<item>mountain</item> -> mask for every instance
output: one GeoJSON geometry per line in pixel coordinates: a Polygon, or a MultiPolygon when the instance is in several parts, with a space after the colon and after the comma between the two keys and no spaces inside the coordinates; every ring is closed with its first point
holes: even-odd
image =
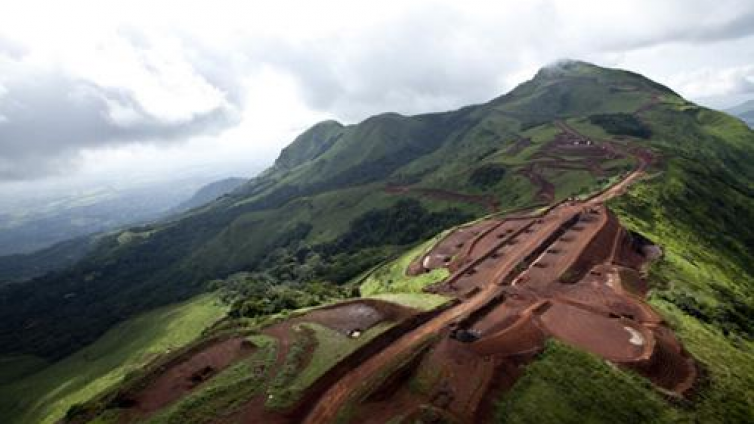
{"type": "MultiPolygon", "coordinates": [[[[381,422],[471,422],[469,416],[492,422],[751,422],[754,406],[748,393],[754,385],[753,323],[754,229],[744,223],[754,222],[754,133],[736,118],[689,103],[668,88],[635,73],[567,60],[542,69],[531,80],[486,103],[447,112],[408,116],[387,112],[354,125],[325,121],[300,135],[268,170],[207,205],[163,222],[139,226],[100,238],[85,258],[68,269],[0,289],[0,353],[9,365],[30,359],[80,364],[97,359],[84,380],[65,372],[66,367],[38,365],[33,375],[19,376],[0,386],[0,405],[7,422],[53,422],[65,415],[68,422],[124,422],[149,419],[155,422],[320,422],[374,420],[381,422]],[[208,291],[215,291],[229,312],[218,323],[205,325],[201,338],[158,357],[123,356],[111,343],[135,322],[153,322],[150,313],[208,291]],[[523,344],[472,344],[514,323],[523,344]],[[473,348],[456,350],[457,343],[471,343],[473,348]]],[[[124,342],[132,352],[151,352],[158,335],[147,330],[124,342]]]]}
{"type": "Polygon", "coordinates": [[[754,128],[754,100],[750,100],[741,104],[726,110],[726,112],[730,114],[738,117],[748,124],[749,126],[754,128]]]}
{"type": "Polygon", "coordinates": [[[198,184],[192,178],[179,184],[173,181],[165,185],[152,185],[141,189],[120,190],[108,195],[99,195],[87,200],[74,196],[65,202],[48,201],[56,205],[39,217],[14,218],[5,230],[0,233],[0,245],[5,245],[4,256],[0,256],[0,285],[12,282],[21,282],[74,264],[84,257],[95,244],[101,233],[137,223],[168,219],[172,216],[206,204],[235,189],[248,180],[241,178],[227,178],[213,182],[201,187],[188,199],[175,206],[170,207],[176,200],[187,196],[186,192],[198,184]],[[31,252],[26,250],[42,248],[31,252]]]}
{"type": "Polygon", "coordinates": [[[207,184],[196,191],[192,197],[178,205],[173,210],[174,213],[190,210],[204,205],[232,191],[247,181],[247,179],[230,177],[207,184]]]}
{"type": "Polygon", "coordinates": [[[172,208],[189,198],[192,194],[206,179],[197,177],[187,177],[164,181],[149,182],[137,184],[105,185],[87,189],[72,190],[64,193],[26,192],[15,192],[4,194],[4,200],[0,208],[0,256],[16,254],[26,254],[51,247],[57,243],[84,236],[117,228],[154,220],[163,216],[172,208]]]}
{"type": "Polygon", "coordinates": [[[46,274],[50,272],[72,266],[84,257],[96,244],[97,235],[90,235],[60,242],[50,247],[42,249],[32,253],[0,256],[0,286],[5,284],[18,283],[46,274]]]}

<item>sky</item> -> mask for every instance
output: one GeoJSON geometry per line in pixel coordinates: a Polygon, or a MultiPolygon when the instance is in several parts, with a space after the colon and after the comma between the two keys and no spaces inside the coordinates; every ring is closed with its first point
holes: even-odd
{"type": "Polygon", "coordinates": [[[532,76],[540,67],[563,58],[577,59],[639,72],[704,105],[721,109],[754,97],[754,2],[750,0],[682,0],[376,1],[338,0],[84,1],[0,0],[0,188],[47,189],[117,181],[164,179],[190,173],[249,176],[267,166],[296,135],[324,118],[354,124],[374,114],[390,111],[413,114],[451,109],[496,98],[532,76]]]}

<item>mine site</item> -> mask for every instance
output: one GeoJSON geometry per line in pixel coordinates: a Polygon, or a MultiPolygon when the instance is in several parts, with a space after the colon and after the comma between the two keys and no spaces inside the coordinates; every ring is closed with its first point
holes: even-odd
{"type": "Polygon", "coordinates": [[[91,1],[11,0],[0,4],[0,318],[0,424],[754,424],[754,11],[753,0],[578,1],[495,2],[417,1],[91,1]]]}
{"type": "MultiPolygon", "coordinates": [[[[118,393],[116,403],[128,412],[120,415],[123,423],[147,419],[241,359],[265,351],[273,360],[259,363],[253,370],[269,387],[228,416],[217,418],[217,423],[319,423],[342,422],[386,423],[396,419],[409,421],[473,423],[486,421],[492,409],[492,394],[509,389],[551,338],[595,355],[618,367],[633,370],[648,379],[667,398],[684,398],[692,392],[699,373],[696,363],[659,316],[644,300],[648,290],[645,280],[646,265],[662,252],[648,240],[624,229],[605,203],[645,176],[645,169],[656,159],[649,150],[631,149],[608,140],[589,140],[564,123],[557,123],[560,133],[540,154],[542,161],[521,171],[540,187],[537,195],[544,203],[553,200],[552,187],[536,168],[584,168],[601,175],[601,161],[630,157],[637,165],[604,190],[584,198],[567,198],[544,208],[495,215],[498,206],[482,198],[441,190],[417,190],[421,195],[484,204],[490,207],[490,217],[457,227],[411,261],[402,273],[417,277],[441,268],[448,270],[449,276],[424,288],[425,292],[442,295],[449,300],[435,309],[422,310],[379,299],[356,299],[298,313],[262,328],[259,336],[275,342],[272,350],[239,335],[212,338],[190,348],[158,366],[143,379],[118,393]],[[292,394],[290,386],[276,396],[275,379],[300,373],[316,361],[327,361],[332,365],[305,378],[292,394]],[[330,357],[323,357],[323,328],[340,343],[349,343],[353,346],[330,357]],[[581,158],[567,161],[556,158],[564,151],[581,158]]],[[[390,186],[385,191],[397,196],[412,188],[390,186]]]]}

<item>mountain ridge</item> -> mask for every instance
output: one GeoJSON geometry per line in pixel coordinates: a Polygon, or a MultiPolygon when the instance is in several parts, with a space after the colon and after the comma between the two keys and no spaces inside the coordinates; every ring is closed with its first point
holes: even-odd
{"type": "MultiPolygon", "coordinates": [[[[123,244],[111,237],[102,241],[99,248],[68,274],[71,282],[57,287],[72,286],[59,295],[73,291],[80,275],[101,275],[94,280],[108,285],[115,281],[130,282],[127,292],[160,286],[159,292],[173,292],[168,297],[175,301],[200,289],[205,280],[257,266],[264,260],[261,255],[272,247],[288,244],[291,235],[298,237],[305,232],[305,238],[330,242],[345,230],[350,218],[337,223],[335,232],[322,216],[312,216],[305,206],[307,197],[324,195],[335,190],[356,190],[362,196],[374,190],[362,188],[374,182],[424,184],[428,186],[450,184],[449,189],[479,191],[456,181],[466,180],[466,169],[478,161],[481,156],[490,154],[502,140],[514,140],[544,119],[551,121],[596,112],[610,113],[627,109],[637,109],[656,96],[638,90],[643,87],[657,88],[636,75],[576,62],[576,69],[568,68],[567,78],[560,82],[549,82],[542,88],[534,87],[531,81],[488,103],[462,108],[454,111],[405,117],[397,114],[378,115],[355,125],[342,127],[334,123],[314,125],[299,142],[320,140],[315,136],[322,127],[344,132],[323,152],[305,146],[303,158],[317,157],[307,161],[291,160],[289,168],[272,167],[227,196],[167,224],[147,225],[134,232],[148,235],[123,244]],[[284,207],[290,216],[270,215],[262,222],[242,218],[266,213],[284,207]],[[137,275],[146,275],[144,281],[132,282],[137,275]],[[634,84],[638,89],[625,90],[626,84],[634,84]],[[100,263],[113,263],[106,268],[99,269],[100,263]],[[579,99],[569,96],[579,89],[579,99]],[[242,240],[236,236],[239,232],[247,234],[242,240]],[[161,252],[158,259],[149,252],[161,252]],[[585,80],[581,77],[584,72],[590,77],[585,80]],[[176,287],[176,281],[185,281],[176,287]]],[[[510,194],[511,207],[521,206],[529,201],[522,194],[510,194]]],[[[392,195],[380,193],[381,202],[393,202],[392,195]]],[[[479,214],[483,211],[460,203],[461,208],[479,214]]],[[[152,304],[146,298],[136,302],[144,307],[152,304]]],[[[133,306],[119,306],[125,314],[133,306]]],[[[519,187],[526,182],[516,179],[519,187]]]]}
{"type": "MultiPolygon", "coordinates": [[[[655,337],[664,348],[685,351],[704,368],[704,383],[694,387],[698,394],[679,401],[684,407],[665,401],[648,382],[560,342],[546,345],[531,366],[509,368],[511,375],[525,373],[500,399],[503,408],[494,409],[494,392],[487,406],[502,423],[539,417],[545,422],[604,421],[608,415],[622,422],[655,421],[747,422],[754,408],[746,393],[754,382],[754,358],[749,351],[754,305],[750,292],[754,270],[754,230],[739,224],[754,220],[753,185],[754,133],[737,119],[687,102],[668,88],[634,73],[570,61],[551,66],[510,92],[481,104],[450,111],[412,116],[384,113],[350,126],[328,121],[315,125],[294,140],[272,167],[226,196],[164,222],[133,228],[104,238],[80,264],[22,285],[0,288],[0,354],[35,354],[55,361],[92,342],[115,323],[159,306],[217,289],[230,312],[186,350],[169,353],[92,400],[69,409],[68,422],[117,419],[152,381],[191,352],[219,341],[245,354],[246,339],[254,346],[249,361],[196,374],[202,385],[149,419],[207,422],[226,417],[269,417],[311,395],[308,379],[332,368],[334,358],[369,352],[368,340],[387,338],[371,331],[338,335],[320,326],[332,317],[306,322],[307,313],[327,317],[328,311],[351,307],[388,308],[396,322],[407,316],[401,306],[384,306],[370,296],[427,312],[427,318],[448,308],[448,299],[424,289],[455,291],[451,283],[442,284],[461,249],[443,237],[489,236],[517,248],[548,249],[526,241],[526,228],[514,233],[525,241],[498,239],[485,225],[495,219],[518,218],[593,198],[639,168],[648,176],[607,202],[610,210],[596,215],[619,220],[626,230],[611,246],[626,242],[628,251],[646,243],[658,243],[664,253],[646,269],[646,287],[628,270],[618,271],[629,290],[649,291],[648,304],[668,327],[653,336],[640,326],[631,327],[642,337],[655,337]],[[275,356],[283,361],[278,375],[266,374],[275,356]],[[281,352],[272,355],[275,333],[282,337],[281,352]],[[607,398],[596,380],[614,389],[607,398]],[[248,400],[263,395],[261,410],[248,400]],[[311,352],[315,368],[306,368],[305,359],[311,352]],[[436,267],[429,272],[411,273],[412,268],[436,267]],[[682,343],[672,344],[672,331],[682,343]],[[543,409],[541,399],[554,402],[543,409]],[[427,253],[439,248],[437,258],[427,253]]],[[[11,424],[32,416],[53,422],[61,418],[40,408],[24,409],[23,381],[0,387],[0,410],[9,411],[11,424]]],[[[655,383],[686,393],[687,385],[640,368],[655,383]]],[[[418,375],[411,388],[440,387],[432,374],[418,375]]],[[[472,292],[458,292],[455,302],[476,301],[472,292]]],[[[629,253],[617,267],[637,266],[629,253]]],[[[434,406],[425,406],[425,414],[443,414],[434,406]]],[[[574,226],[566,213],[557,225],[574,226]]],[[[526,299],[527,294],[507,286],[509,292],[526,299]]],[[[560,277],[571,283],[577,276],[565,273],[560,277]]],[[[473,276],[489,271],[467,268],[473,276]]],[[[529,265],[532,273],[549,267],[529,265]]],[[[61,382],[51,381],[51,390],[57,391],[61,382]]],[[[426,369],[411,359],[412,369],[426,369]]]]}

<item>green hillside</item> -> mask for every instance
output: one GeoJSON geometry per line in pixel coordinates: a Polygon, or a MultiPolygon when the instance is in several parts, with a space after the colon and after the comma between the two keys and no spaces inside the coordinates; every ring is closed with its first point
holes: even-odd
{"type": "MultiPolygon", "coordinates": [[[[20,379],[4,380],[0,388],[0,407],[3,422],[53,423],[61,419],[72,405],[85,401],[118,383],[128,374],[136,372],[144,365],[158,356],[189,343],[201,335],[202,331],[224,316],[227,309],[215,295],[203,295],[184,303],[163,307],[135,317],[113,328],[92,344],[59,362],[46,367],[42,365],[37,372],[20,379]]],[[[9,363],[7,367],[17,367],[17,363],[9,363]]]]}
{"type": "MultiPolygon", "coordinates": [[[[0,354],[9,357],[37,357],[63,365],[107,339],[106,331],[131,316],[219,288],[231,317],[214,331],[255,328],[280,319],[295,310],[362,294],[429,308],[444,304],[443,299],[419,293],[424,286],[445,277],[442,270],[411,279],[402,271],[440,232],[483,216],[542,206],[570,197],[587,195],[611,184],[637,164],[615,152],[572,148],[611,138],[619,152],[641,148],[653,152],[649,178],[609,204],[625,225],[663,247],[664,256],[650,268],[651,302],[672,325],[687,349],[703,365],[704,379],[693,399],[679,403],[669,402],[633,374],[611,368],[591,357],[554,344],[501,401],[495,415],[503,422],[530,422],[544,396],[554,405],[551,413],[539,415],[537,422],[581,422],[580,414],[589,412],[588,422],[603,422],[608,415],[620,422],[750,422],[754,414],[754,296],[754,227],[754,133],[739,120],[685,101],[674,92],[635,73],[578,62],[564,62],[540,70],[533,79],[490,102],[453,111],[414,116],[382,114],[352,126],[329,121],[317,124],[284,149],[274,166],[225,197],[163,223],[130,229],[128,235],[105,236],[85,259],[71,268],[25,283],[0,288],[0,354]],[[588,410],[574,399],[574,393],[595,393],[602,408],[588,410]],[[605,385],[628,387],[626,396],[604,396],[605,385]]],[[[12,419],[31,413],[30,398],[39,400],[45,389],[18,402],[12,419]]],[[[71,376],[44,372],[36,375],[62,385],[71,376]]],[[[77,403],[95,392],[91,390],[74,398],[77,403]]]]}

